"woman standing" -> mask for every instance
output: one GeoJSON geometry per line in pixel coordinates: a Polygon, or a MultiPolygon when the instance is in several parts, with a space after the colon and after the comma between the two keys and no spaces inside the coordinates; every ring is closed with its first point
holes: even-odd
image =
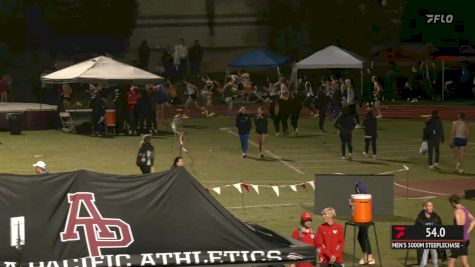
{"type": "Polygon", "coordinates": [[[255,118],[255,122],[256,128],[255,128],[257,136],[260,156],[261,159],[264,159],[264,155],[263,150],[264,152],[265,141],[268,131],[267,123],[267,119],[263,113],[263,111],[262,107],[258,107],[257,112],[257,114],[255,118]]]}
{"type": "Polygon", "coordinates": [[[152,135],[148,134],[144,134],[142,138],[140,145],[139,151],[138,151],[136,163],[142,172],[142,174],[147,174],[151,173],[151,170],[154,163],[154,148],[150,141],[151,141],[152,135]]]}
{"type": "Polygon", "coordinates": [[[376,160],[376,150],[377,128],[377,119],[375,118],[372,109],[367,112],[366,118],[363,124],[365,133],[364,135],[365,145],[365,150],[363,154],[367,159],[368,157],[368,153],[370,144],[371,144],[372,150],[372,158],[376,160]]]}
{"type": "Polygon", "coordinates": [[[463,173],[464,159],[465,145],[466,147],[469,134],[469,126],[465,119],[465,114],[460,112],[458,120],[453,122],[451,132],[451,139],[452,141],[451,146],[454,150],[454,154],[456,161],[456,169],[459,173],[463,173]]]}
{"type": "Polygon", "coordinates": [[[346,159],[346,154],[345,150],[347,145],[349,150],[348,159],[352,161],[352,153],[353,149],[352,142],[352,131],[356,125],[353,115],[349,111],[348,107],[344,107],[341,113],[336,120],[334,126],[338,129],[339,135],[341,141],[341,145],[342,159],[346,159]]]}

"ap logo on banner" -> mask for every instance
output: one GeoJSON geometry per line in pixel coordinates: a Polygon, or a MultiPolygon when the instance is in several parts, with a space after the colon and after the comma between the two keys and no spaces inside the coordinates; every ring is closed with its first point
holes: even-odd
{"type": "Polygon", "coordinates": [[[80,236],[78,232],[78,227],[82,227],[88,248],[90,257],[102,256],[101,248],[123,248],[127,247],[135,241],[129,224],[118,218],[103,218],[96,205],[94,194],[89,192],[78,192],[73,194],[68,194],[68,201],[70,204],[68,215],[65,225],[64,231],[60,233],[61,241],[63,242],[80,240],[80,236]],[[80,217],[81,207],[84,207],[88,215],[85,217],[80,217]],[[117,231],[113,231],[114,227],[118,232],[120,237],[117,236],[117,231]]]}

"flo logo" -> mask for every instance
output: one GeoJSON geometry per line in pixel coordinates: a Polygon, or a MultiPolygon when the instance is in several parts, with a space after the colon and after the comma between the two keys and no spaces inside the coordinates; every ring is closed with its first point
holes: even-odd
{"type": "Polygon", "coordinates": [[[439,24],[437,23],[446,24],[450,24],[452,23],[454,18],[453,15],[449,14],[426,14],[426,19],[427,17],[426,23],[431,24],[439,24]]]}
{"type": "Polygon", "coordinates": [[[80,240],[80,236],[78,232],[78,227],[82,227],[88,248],[90,257],[101,256],[101,248],[123,248],[127,247],[134,242],[132,232],[129,224],[120,219],[114,218],[103,218],[96,205],[94,194],[89,192],[78,192],[73,194],[68,194],[68,201],[70,204],[68,215],[65,225],[64,231],[60,233],[61,241],[63,242],[80,240]],[[89,216],[80,217],[81,207],[89,216]]]}
{"type": "Polygon", "coordinates": [[[406,227],[400,226],[396,226],[395,225],[394,230],[396,233],[395,238],[397,239],[401,239],[406,236],[406,227]]]}

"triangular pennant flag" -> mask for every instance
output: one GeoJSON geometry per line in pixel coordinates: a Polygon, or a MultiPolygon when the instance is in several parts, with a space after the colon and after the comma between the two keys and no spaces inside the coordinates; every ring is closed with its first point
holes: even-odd
{"type": "Polygon", "coordinates": [[[255,190],[258,195],[259,195],[259,192],[258,185],[255,185],[251,184],[252,188],[255,190]]]}
{"type": "Polygon", "coordinates": [[[289,185],[292,190],[296,192],[297,192],[297,190],[296,185],[289,185]]]}
{"type": "Polygon", "coordinates": [[[215,187],[211,189],[214,191],[215,191],[219,196],[221,192],[221,188],[219,187],[215,187]]]}
{"type": "Polygon", "coordinates": [[[245,184],[243,183],[241,184],[242,188],[244,188],[248,193],[249,191],[249,184],[245,184]]]}
{"type": "Polygon", "coordinates": [[[308,181],[310,182],[306,182],[309,184],[310,184],[310,185],[313,189],[314,191],[315,189],[315,185],[314,181],[308,181]]]}
{"type": "Polygon", "coordinates": [[[306,184],[305,183],[302,183],[298,185],[304,189],[306,189],[306,184]]]}
{"type": "Polygon", "coordinates": [[[209,193],[210,193],[209,188],[205,188],[205,190],[209,193]]]}
{"type": "Polygon", "coordinates": [[[237,183],[232,185],[235,187],[242,195],[241,183],[237,183]]]}
{"type": "Polygon", "coordinates": [[[276,194],[277,196],[278,198],[279,196],[279,187],[277,186],[272,186],[272,188],[276,194]]]}

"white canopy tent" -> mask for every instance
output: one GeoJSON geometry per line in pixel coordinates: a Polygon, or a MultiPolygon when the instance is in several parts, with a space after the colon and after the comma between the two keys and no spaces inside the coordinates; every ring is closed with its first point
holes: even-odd
{"type": "Polygon", "coordinates": [[[47,83],[92,83],[107,84],[126,83],[135,84],[156,83],[161,81],[162,77],[156,75],[136,67],[131,66],[104,56],[100,56],[76,64],[46,75],[41,78],[42,82],[47,83]]]}
{"type": "Polygon", "coordinates": [[[295,64],[295,68],[300,69],[360,69],[361,81],[361,91],[363,88],[363,71],[364,63],[366,60],[362,57],[354,53],[333,45],[332,45],[318,51],[304,59],[295,64]]]}

